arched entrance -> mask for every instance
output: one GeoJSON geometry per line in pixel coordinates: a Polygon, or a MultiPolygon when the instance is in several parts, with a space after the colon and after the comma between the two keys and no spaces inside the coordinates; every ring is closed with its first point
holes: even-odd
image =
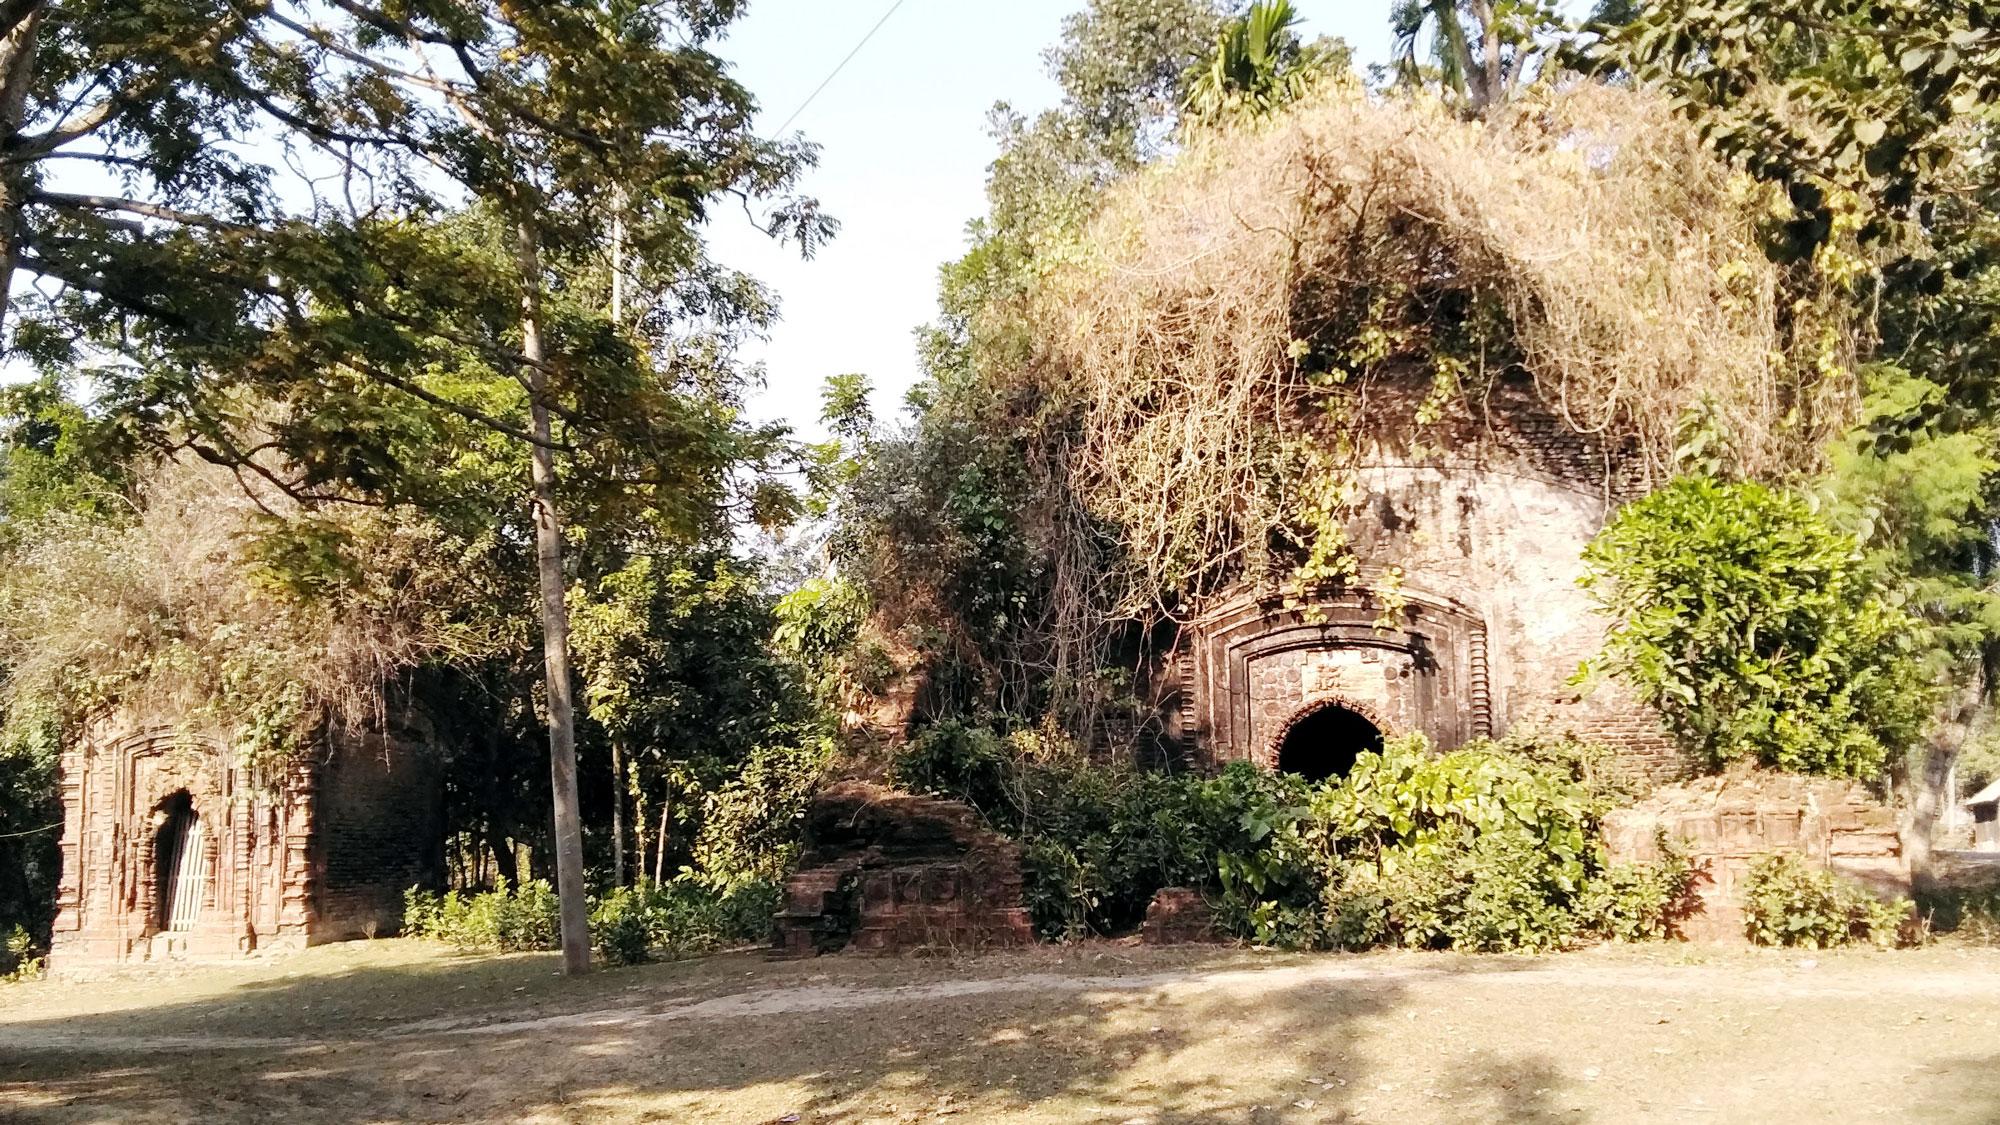
{"type": "Polygon", "coordinates": [[[1345,776],[1362,752],[1379,752],[1383,747],[1383,735],[1376,723],[1357,710],[1336,702],[1326,702],[1302,712],[1289,723],[1276,745],[1275,764],[1278,771],[1292,773],[1314,782],[1345,776]]]}
{"type": "Polygon", "coordinates": [[[206,893],[208,878],[204,823],[194,810],[191,795],[184,789],[169,796],[156,808],[154,822],[158,826],[154,846],[155,891],[153,925],[154,931],[185,932],[193,929],[206,893]]]}

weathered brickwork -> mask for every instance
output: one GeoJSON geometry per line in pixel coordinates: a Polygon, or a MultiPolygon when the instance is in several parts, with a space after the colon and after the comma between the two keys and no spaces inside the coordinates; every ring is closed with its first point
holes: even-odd
{"type": "Polygon", "coordinates": [[[56,970],[92,963],[231,956],[395,930],[404,887],[437,880],[436,775],[421,766],[428,753],[411,740],[337,740],[323,755],[299,762],[275,776],[252,775],[212,742],[156,727],[131,728],[104,722],[86,733],[62,755],[61,781],[65,818],[51,964],[56,970]]]}
{"type": "Polygon", "coordinates": [[[876,953],[976,950],[1027,944],[1034,936],[1023,902],[1019,845],[981,826],[971,809],[956,802],[922,798],[862,782],[843,782],[818,796],[808,816],[806,851],[797,872],[787,881],[783,906],[777,917],[775,952],[782,956],[807,956],[847,948],[876,953]]]}
{"type": "Polygon", "coordinates": [[[1660,780],[1677,774],[1680,764],[1654,718],[1614,681],[1571,687],[1571,675],[1600,649],[1606,626],[1579,585],[1582,552],[1620,503],[1645,487],[1633,457],[1608,449],[1548,412],[1525,384],[1497,387],[1476,417],[1469,411],[1409,438],[1397,417],[1412,408],[1389,386],[1370,389],[1369,414],[1385,420],[1353,470],[1362,497],[1346,529],[1359,572],[1356,581],[1301,598],[1295,592],[1242,587],[1215,598],[1183,633],[1166,715],[1169,738],[1199,762],[1273,761],[1281,734],[1311,709],[1334,704],[1367,717],[1387,735],[1420,730],[1443,748],[1524,726],[1598,739],[1620,747],[1636,770],[1660,780]]]}
{"type": "Polygon", "coordinates": [[[1211,907],[1198,891],[1184,887],[1169,887],[1157,892],[1148,907],[1140,933],[1143,942],[1156,945],[1209,943],[1224,941],[1227,937],[1217,924],[1211,907]]]}
{"type": "Polygon", "coordinates": [[[1703,941],[1745,942],[1742,880],[1757,857],[1776,852],[1795,853],[1886,896],[1909,894],[1912,875],[1903,851],[1896,813],[1855,784],[1742,769],[1721,775],[1664,787],[1637,806],[1612,812],[1603,823],[1607,852],[1612,862],[1647,862],[1659,858],[1658,841],[1661,835],[1689,852],[1699,868],[1699,909],[1679,927],[1684,937],[1703,941]]]}

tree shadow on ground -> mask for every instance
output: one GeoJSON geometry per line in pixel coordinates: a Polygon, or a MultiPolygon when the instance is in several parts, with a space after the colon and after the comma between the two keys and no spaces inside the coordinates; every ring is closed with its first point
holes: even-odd
{"type": "Polygon", "coordinates": [[[1581,987],[1513,971],[1562,963],[1508,959],[1283,956],[1090,948],[944,961],[837,958],[774,964],[739,955],[562,980],[546,958],[437,960],[421,965],[352,965],[337,973],[253,981],[156,1008],[41,1019],[18,1011],[0,1018],[0,1118],[32,1120],[419,1120],[904,1121],[1299,1122],[1669,1120],[1732,1085],[1757,1105],[1783,1104],[1808,1061],[1822,1055],[1834,1082],[1802,1105],[1922,1108],[1927,1121],[2000,1120],[2000,1057],[1963,1057],[1993,1005],[1959,1014],[1956,1054],[1941,1039],[1901,1045],[1934,1001],[1779,996],[1764,977],[1737,979],[1704,971],[1670,993],[1632,993],[1615,973],[1581,987]],[[1849,1077],[1838,1054],[1852,1038],[1856,1058],[1902,1050],[1872,1085],[1849,1077]],[[220,1047],[215,1036],[282,1038],[220,1047]],[[429,1018],[441,1008],[459,1017],[449,1027],[429,1018]]]}

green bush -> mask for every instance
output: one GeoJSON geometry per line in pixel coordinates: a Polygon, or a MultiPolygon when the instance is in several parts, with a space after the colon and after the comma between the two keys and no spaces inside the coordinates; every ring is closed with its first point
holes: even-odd
{"type": "Polygon", "coordinates": [[[1023,840],[1024,899],[1039,932],[1051,939],[1115,933],[1137,925],[1154,894],[1165,886],[1212,883],[1215,855],[1242,815],[1226,794],[1229,779],[1257,778],[1260,772],[1244,766],[1216,781],[1094,762],[1068,743],[1037,732],[1019,731],[1004,736],[987,728],[946,721],[924,731],[907,746],[894,764],[893,779],[912,791],[946,795],[970,803],[994,828],[1023,840]]]}
{"type": "Polygon", "coordinates": [[[1217,862],[1225,922],[1259,943],[1295,948],[1351,948],[1387,942],[1422,948],[1539,949],[1561,946],[1577,931],[1573,910],[1598,860],[1594,826],[1603,804],[1569,771],[1484,742],[1448,754],[1433,754],[1421,735],[1395,739],[1379,753],[1363,753],[1346,776],[1315,787],[1284,777],[1245,801],[1246,850],[1223,852],[1217,862]]]}
{"type": "Polygon", "coordinates": [[[1918,910],[1930,932],[1949,936],[1958,941],[1977,945],[2000,946],[2000,886],[1972,889],[1940,889],[1919,893],[1917,900],[1918,910]]]}
{"type": "Polygon", "coordinates": [[[603,962],[610,965],[631,965],[650,961],[653,942],[651,921],[642,888],[621,887],[615,889],[595,906],[590,915],[589,924],[594,948],[603,962]]]}
{"type": "Polygon", "coordinates": [[[830,738],[815,738],[799,744],[756,748],[735,777],[706,797],[701,825],[693,845],[694,864],[706,880],[722,886],[781,879],[796,859],[806,813],[833,757],[835,748],[830,738]]]}
{"type": "Polygon", "coordinates": [[[1700,872],[1688,853],[1670,842],[1662,832],[1659,838],[1660,859],[1656,862],[1611,865],[1592,880],[1579,902],[1578,913],[1584,928],[1598,936],[1621,941],[1665,940],[1679,936],[1678,926],[1699,906],[1694,894],[1700,872]]]}
{"type": "Polygon", "coordinates": [[[1747,935],[1754,944],[1821,949],[1867,941],[1885,949],[1904,940],[1914,911],[1908,899],[1884,900],[1826,870],[1806,863],[1791,853],[1778,853],[1759,858],[1748,872],[1743,891],[1747,935]]]}
{"type": "Polygon", "coordinates": [[[43,974],[44,960],[38,953],[32,935],[22,926],[15,925],[0,940],[0,984],[38,979],[43,974]]]}
{"type": "MultiPolygon", "coordinates": [[[[616,889],[592,905],[589,922],[593,946],[608,964],[635,964],[660,956],[678,959],[768,939],[781,892],[776,881],[748,879],[726,888],[692,877],[682,877],[661,885],[643,881],[637,886],[616,889]]],[[[465,950],[510,952],[559,948],[560,936],[556,897],[547,884],[536,880],[513,894],[500,890],[468,895],[452,892],[441,895],[416,889],[405,892],[404,936],[441,941],[465,950]]]]}
{"type": "Polygon", "coordinates": [[[1380,754],[1363,754],[1347,777],[1318,785],[1237,762],[1210,779],[1095,764],[1072,748],[1031,733],[1004,734],[953,722],[932,728],[913,740],[894,768],[905,787],[967,799],[997,828],[1023,840],[1025,899],[1040,932],[1053,939],[1116,931],[1137,924],[1153,894],[1164,886],[1191,885],[1211,891],[1223,926],[1258,943],[1295,948],[1359,948],[1388,943],[1430,948],[1539,949],[1557,947],[1591,926],[1579,912],[1599,867],[1596,819],[1626,789],[1600,751],[1572,740],[1536,738],[1484,741],[1450,754],[1433,754],[1421,738],[1397,739],[1380,754]]]}
{"type": "Polygon", "coordinates": [[[1586,585],[1617,624],[1603,649],[1602,666],[1629,682],[1691,755],[1710,770],[1741,757],[1795,773],[1872,778],[1893,754],[1912,744],[1930,714],[1932,689],[1910,648],[1922,630],[1871,581],[1855,540],[1836,531],[1799,496],[1753,484],[1686,478],[1626,507],[1586,550],[1586,585]]]}
{"type": "Polygon", "coordinates": [[[511,893],[504,881],[493,891],[469,894],[453,891],[441,895],[415,888],[406,891],[403,935],[441,941],[462,949],[513,952],[556,948],[559,944],[560,927],[558,897],[546,880],[532,880],[511,893]]]}

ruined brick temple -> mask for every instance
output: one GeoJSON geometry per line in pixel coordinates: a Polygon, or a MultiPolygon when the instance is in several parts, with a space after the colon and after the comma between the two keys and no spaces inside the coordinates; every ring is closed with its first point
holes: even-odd
{"type": "Polygon", "coordinates": [[[1353,471],[1359,499],[1345,529],[1359,570],[1354,581],[1307,595],[1243,586],[1211,599],[1181,632],[1172,661],[1153,675],[1164,738],[1172,755],[1206,768],[1244,759],[1319,779],[1342,773],[1361,750],[1379,747],[1383,738],[1416,730],[1444,749],[1525,725],[1601,740],[1620,748],[1639,771],[1660,777],[1676,769],[1676,758],[1653,717],[1612,682],[1579,689],[1568,682],[1581,663],[1599,651],[1607,624],[1578,585],[1584,549],[1619,506],[1646,487],[1633,455],[1580,432],[1542,404],[1529,381],[1519,376],[1428,429],[1407,424],[1422,386],[1370,388],[1369,437],[1353,471]]]}
{"type": "Polygon", "coordinates": [[[403,890],[415,884],[434,885],[441,869],[440,788],[421,730],[400,728],[391,736],[339,737],[271,776],[247,769],[219,745],[160,727],[106,724],[93,728],[66,750],[60,766],[65,822],[51,965],[59,970],[81,964],[227,956],[388,933],[398,928],[403,890]]]}

